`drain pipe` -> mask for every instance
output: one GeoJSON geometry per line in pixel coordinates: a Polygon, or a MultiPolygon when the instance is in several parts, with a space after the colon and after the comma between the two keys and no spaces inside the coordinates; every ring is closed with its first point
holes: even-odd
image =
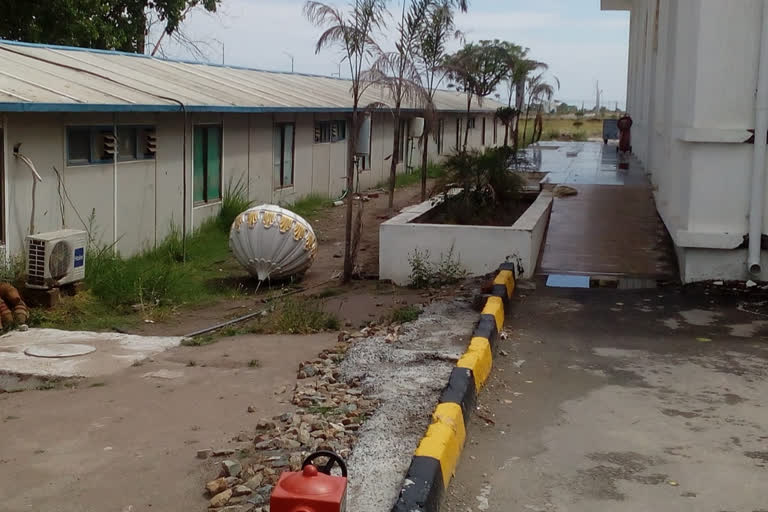
{"type": "Polygon", "coordinates": [[[761,254],[762,224],[764,208],[766,155],[768,131],[768,0],[763,0],[762,5],[762,15],[761,42],[758,67],[758,77],[755,104],[755,136],[753,166],[752,172],[749,223],[748,270],[751,274],[756,275],[761,273],[761,254]]]}

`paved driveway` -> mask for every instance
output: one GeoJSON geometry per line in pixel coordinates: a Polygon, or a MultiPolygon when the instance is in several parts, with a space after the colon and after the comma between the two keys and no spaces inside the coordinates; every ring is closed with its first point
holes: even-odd
{"type": "Polygon", "coordinates": [[[521,290],[513,307],[510,338],[501,346],[507,355],[498,357],[490,386],[481,397],[481,414],[495,422],[491,424],[476,416],[470,426],[470,437],[444,509],[453,512],[484,511],[631,512],[660,511],[765,512],[768,508],[768,318],[764,304],[725,294],[686,290],[552,290],[539,287],[538,291],[521,290]]]}

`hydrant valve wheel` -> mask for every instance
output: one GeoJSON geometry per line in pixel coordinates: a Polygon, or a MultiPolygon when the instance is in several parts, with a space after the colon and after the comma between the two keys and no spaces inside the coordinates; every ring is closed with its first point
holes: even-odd
{"type": "Polygon", "coordinates": [[[336,465],[338,465],[342,473],[342,477],[346,478],[348,473],[346,464],[342,458],[334,452],[328,451],[318,451],[308,456],[304,461],[302,465],[302,469],[310,465],[316,466],[318,471],[327,475],[331,475],[331,472],[336,465]],[[313,462],[317,459],[322,459],[327,457],[328,461],[322,465],[313,462]]]}

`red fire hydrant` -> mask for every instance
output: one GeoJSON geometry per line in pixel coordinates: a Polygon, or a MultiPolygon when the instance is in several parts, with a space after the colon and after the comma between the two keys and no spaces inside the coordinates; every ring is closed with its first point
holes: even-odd
{"type": "Polygon", "coordinates": [[[270,512],[346,512],[347,472],[347,468],[343,459],[335,453],[327,451],[320,451],[308,456],[303,463],[301,472],[286,472],[282,474],[271,496],[270,507],[270,512]],[[342,476],[332,476],[331,471],[338,464],[342,476]],[[315,459],[328,458],[327,462],[321,466],[313,464],[315,459]]]}

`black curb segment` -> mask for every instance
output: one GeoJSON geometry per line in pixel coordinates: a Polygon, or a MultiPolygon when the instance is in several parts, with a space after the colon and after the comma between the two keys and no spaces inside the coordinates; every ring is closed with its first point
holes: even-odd
{"type": "Polygon", "coordinates": [[[501,298],[503,303],[506,309],[509,302],[509,298],[507,293],[507,289],[506,285],[502,284],[495,284],[492,289],[491,296],[493,296],[501,298]]]}
{"type": "Polygon", "coordinates": [[[414,456],[405,478],[405,483],[397,501],[391,510],[395,512],[438,512],[444,491],[443,477],[440,462],[432,457],[414,456]]]}
{"type": "Polygon", "coordinates": [[[512,272],[515,279],[517,279],[516,270],[515,264],[510,262],[506,262],[502,264],[501,264],[498,270],[501,271],[507,270],[512,272]]]}
{"type": "Polygon", "coordinates": [[[491,346],[492,353],[495,354],[496,352],[498,333],[496,321],[494,315],[488,314],[481,314],[480,319],[473,332],[473,337],[480,337],[487,338],[491,346]]]}
{"type": "Polygon", "coordinates": [[[439,403],[455,403],[461,406],[465,425],[468,425],[477,400],[477,392],[475,380],[472,370],[467,368],[454,367],[450,376],[447,387],[443,391],[439,403]]]}

